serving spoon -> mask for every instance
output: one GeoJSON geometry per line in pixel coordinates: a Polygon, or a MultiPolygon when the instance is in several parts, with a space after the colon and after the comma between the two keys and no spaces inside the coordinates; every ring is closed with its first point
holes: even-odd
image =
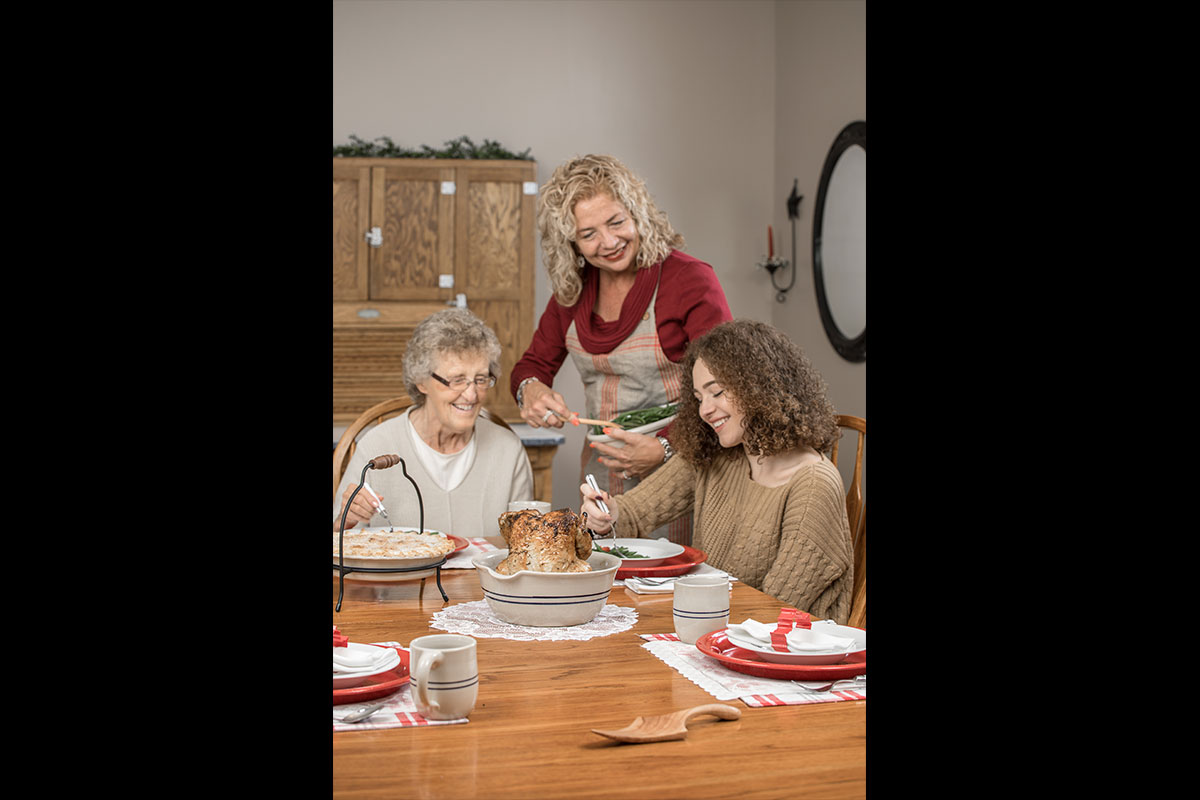
{"type": "Polygon", "coordinates": [[[637,718],[629,725],[624,728],[615,730],[604,730],[592,729],[593,733],[621,742],[638,743],[685,739],[688,731],[686,725],[689,720],[701,714],[713,714],[725,720],[740,720],[741,713],[738,708],[723,704],[705,704],[669,714],[637,718]]]}

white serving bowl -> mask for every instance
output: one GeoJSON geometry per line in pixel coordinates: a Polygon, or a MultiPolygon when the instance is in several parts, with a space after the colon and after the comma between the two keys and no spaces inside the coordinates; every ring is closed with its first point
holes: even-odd
{"type": "Polygon", "coordinates": [[[587,623],[593,619],[607,601],[617,570],[621,567],[622,559],[609,554],[593,552],[588,559],[592,571],[572,573],[550,573],[521,570],[511,576],[495,572],[495,567],[509,555],[506,549],[473,558],[487,604],[498,619],[512,624],[535,627],[565,627],[587,623]]]}
{"type": "MultiPolygon", "coordinates": [[[[628,433],[645,434],[651,434],[666,427],[676,418],[677,414],[674,414],[669,417],[650,423],[627,430],[628,433]]],[[[620,448],[624,446],[624,442],[615,439],[605,434],[595,434],[589,433],[586,438],[590,442],[597,442],[607,444],[615,448],[620,448]]]]}

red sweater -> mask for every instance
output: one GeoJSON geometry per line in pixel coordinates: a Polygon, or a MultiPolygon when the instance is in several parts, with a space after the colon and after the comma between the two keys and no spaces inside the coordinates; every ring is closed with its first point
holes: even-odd
{"type": "MultiPolygon", "coordinates": [[[[725,295],[711,265],[675,250],[662,262],[661,277],[654,309],[658,336],[666,357],[675,362],[681,361],[689,342],[702,335],[717,324],[732,319],[725,295]]],[[[607,326],[617,327],[630,322],[630,315],[641,317],[644,309],[626,302],[619,320],[606,324],[593,313],[581,314],[576,306],[564,307],[552,296],[538,324],[529,347],[513,368],[510,378],[510,390],[515,398],[517,386],[524,378],[533,377],[550,387],[568,354],[565,338],[572,320],[591,326],[602,336],[607,326]]],[[[586,340],[585,332],[581,331],[581,339],[586,340]]],[[[647,278],[654,272],[649,268],[647,278]]]]}

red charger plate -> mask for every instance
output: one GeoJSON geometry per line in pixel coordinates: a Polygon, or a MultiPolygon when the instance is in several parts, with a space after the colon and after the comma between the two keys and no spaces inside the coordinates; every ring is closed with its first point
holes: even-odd
{"type": "Polygon", "coordinates": [[[648,567],[627,567],[623,566],[617,571],[615,579],[623,579],[633,577],[671,577],[681,575],[705,561],[708,555],[704,552],[683,544],[684,552],[657,565],[648,567]]]}
{"type": "Polygon", "coordinates": [[[804,681],[849,678],[866,673],[866,650],[851,654],[843,661],[835,664],[822,665],[784,664],[762,661],[756,653],[737,646],[728,640],[726,631],[722,629],[702,636],[696,643],[696,647],[703,653],[731,669],[758,677],[804,681]]]}
{"type": "Polygon", "coordinates": [[[369,678],[366,683],[347,688],[333,690],[333,705],[371,700],[391,694],[410,681],[408,651],[398,647],[393,647],[399,654],[400,664],[391,670],[369,678]]]}

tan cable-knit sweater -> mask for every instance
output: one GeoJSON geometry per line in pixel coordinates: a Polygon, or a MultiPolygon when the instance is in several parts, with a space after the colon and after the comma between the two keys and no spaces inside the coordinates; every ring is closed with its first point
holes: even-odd
{"type": "Polygon", "coordinates": [[[820,462],[800,468],[784,486],[767,487],[750,480],[750,464],[742,447],[719,456],[709,467],[698,471],[680,457],[674,457],[627,493],[610,498],[617,511],[617,531],[621,537],[647,537],[660,525],[689,512],[693,512],[693,546],[707,553],[707,563],[730,573],[747,584],[815,617],[845,624],[850,614],[853,560],[843,484],[837,468],[823,455],[820,462]]]}

